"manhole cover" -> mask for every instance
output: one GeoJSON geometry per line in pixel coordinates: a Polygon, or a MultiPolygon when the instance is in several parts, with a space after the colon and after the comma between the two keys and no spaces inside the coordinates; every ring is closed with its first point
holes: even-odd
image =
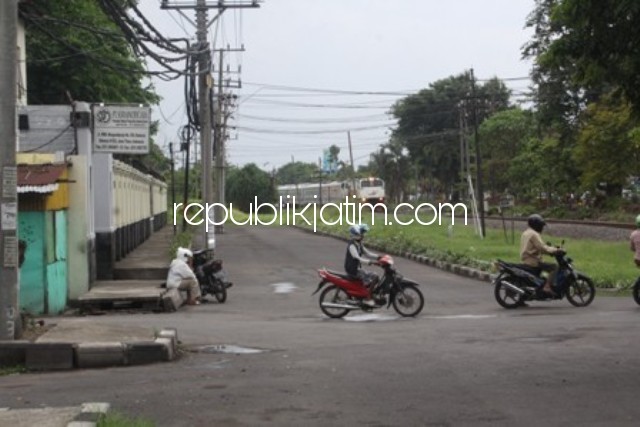
{"type": "Polygon", "coordinates": [[[232,345],[210,345],[208,346],[197,347],[196,351],[204,353],[221,354],[256,354],[266,352],[269,350],[251,348],[232,345]]]}

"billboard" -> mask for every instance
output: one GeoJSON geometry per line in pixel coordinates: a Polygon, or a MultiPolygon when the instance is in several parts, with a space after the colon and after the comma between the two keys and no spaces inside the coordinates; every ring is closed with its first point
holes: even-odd
{"type": "Polygon", "coordinates": [[[106,105],[93,105],[93,130],[94,152],[122,153],[127,154],[147,154],[149,150],[149,134],[151,111],[150,107],[138,106],[106,105]]]}

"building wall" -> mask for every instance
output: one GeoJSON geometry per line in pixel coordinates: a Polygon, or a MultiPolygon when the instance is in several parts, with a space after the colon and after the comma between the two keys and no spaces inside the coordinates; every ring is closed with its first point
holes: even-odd
{"type": "Polygon", "coordinates": [[[27,243],[24,262],[20,270],[20,308],[32,314],[39,314],[45,312],[45,288],[46,284],[45,251],[45,244],[46,240],[42,238],[45,234],[45,216],[43,211],[36,211],[28,212],[20,211],[18,215],[19,227],[18,232],[19,238],[27,243]]]}
{"type": "Polygon", "coordinates": [[[69,156],[70,167],[69,172],[69,180],[74,182],[68,186],[69,194],[68,222],[73,225],[68,228],[67,240],[68,276],[68,299],[76,300],[90,289],[90,268],[92,256],[93,240],[89,227],[89,217],[87,210],[90,196],[88,186],[84,185],[88,179],[87,162],[84,155],[69,156]]]}
{"type": "Polygon", "coordinates": [[[67,281],[67,213],[63,210],[45,211],[45,225],[46,223],[47,246],[46,283],[47,313],[52,314],[57,314],[63,312],[66,306],[68,290],[67,281]]]}
{"type": "Polygon", "coordinates": [[[57,314],[63,311],[66,306],[68,290],[67,282],[67,216],[64,210],[56,211],[20,211],[18,215],[19,225],[19,238],[27,243],[24,262],[20,270],[20,308],[32,314],[57,314]]]}

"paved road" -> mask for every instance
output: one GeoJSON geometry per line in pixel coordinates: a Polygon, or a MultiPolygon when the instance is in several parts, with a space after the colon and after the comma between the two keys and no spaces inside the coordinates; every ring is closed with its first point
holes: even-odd
{"type": "Polygon", "coordinates": [[[218,240],[222,258],[236,285],[231,289],[228,303],[191,307],[174,314],[96,316],[95,321],[157,328],[175,325],[188,352],[180,361],[172,364],[0,377],[0,406],[65,406],[84,401],[105,401],[124,413],[144,415],[161,426],[348,425],[392,426],[527,425],[636,425],[640,424],[638,323],[640,310],[630,298],[597,297],[592,307],[575,309],[565,301],[533,304],[530,308],[508,311],[498,307],[488,284],[459,277],[398,258],[398,270],[422,283],[428,301],[422,316],[415,319],[398,319],[392,311],[380,311],[378,317],[352,315],[350,320],[328,320],[320,313],[316,297],[310,295],[318,281],[314,269],[321,266],[340,269],[345,249],[343,242],[285,228],[230,227],[218,240]],[[255,354],[223,354],[212,352],[224,344],[266,350],[255,354]],[[278,282],[296,285],[291,293],[276,293],[278,282]]]}

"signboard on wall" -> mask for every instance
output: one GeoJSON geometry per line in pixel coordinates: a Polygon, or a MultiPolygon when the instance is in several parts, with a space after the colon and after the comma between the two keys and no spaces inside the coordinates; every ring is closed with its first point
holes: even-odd
{"type": "Polygon", "coordinates": [[[149,150],[149,134],[151,111],[149,107],[113,105],[100,106],[96,105],[93,108],[93,130],[94,152],[122,153],[127,154],[147,154],[149,150]]]}

